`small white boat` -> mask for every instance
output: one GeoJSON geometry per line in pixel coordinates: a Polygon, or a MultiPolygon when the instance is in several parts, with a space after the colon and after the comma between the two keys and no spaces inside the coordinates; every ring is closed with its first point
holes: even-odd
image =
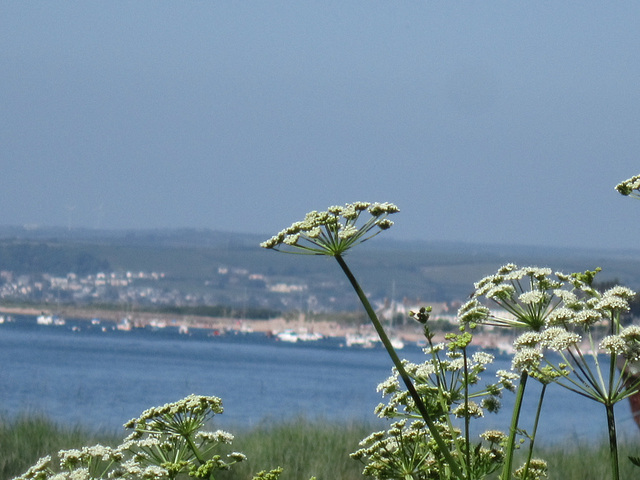
{"type": "Polygon", "coordinates": [[[36,319],[37,324],[40,325],[52,325],[53,323],[53,316],[49,315],[41,314],[43,315],[39,315],[36,319]]]}
{"type": "Polygon", "coordinates": [[[389,339],[389,340],[394,349],[399,350],[403,349],[405,346],[405,344],[403,340],[397,337],[393,337],[389,339]]]}
{"type": "Polygon", "coordinates": [[[131,331],[132,327],[132,325],[131,321],[127,318],[123,318],[116,326],[117,330],[124,331],[131,331]]]}
{"type": "Polygon", "coordinates": [[[352,333],[354,334],[347,334],[345,337],[346,346],[351,347],[355,346],[365,348],[371,348],[375,346],[375,343],[379,341],[379,338],[375,335],[366,335],[358,334],[352,333]]]}
{"type": "Polygon", "coordinates": [[[320,340],[324,338],[322,334],[315,332],[302,332],[297,334],[300,341],[316,341],[320,340]]]}
{"type": "Polygon", "coordinates": [[[276,334],[276,338],[281,341],[292,343],[296,343],[299,339],[299,336],[292,330],[285,330],[276,334]]]}

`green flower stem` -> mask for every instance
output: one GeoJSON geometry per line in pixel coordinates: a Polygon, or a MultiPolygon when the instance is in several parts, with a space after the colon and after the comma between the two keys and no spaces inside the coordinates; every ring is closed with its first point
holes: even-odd
{"type": "Polygon", "coordinates": [[[533,454],[534,447],[541,411],[542,406],[547,386],[547,383],[543,384],[537,408],[531,437],[530,438],[530,442],[526,464],[524,469],[523,478],[527,479],[529,467],[533,454]]]}
{"type": "Polygon", "coordinates": [[[528,377],[528,373],[522,372],[516,396],[509,433],[504,465],[501,480],[508,480],[512,478],[513,459],[515,447],[515,441],[524,394],[528,377]]]}
{"type": "Polygon", "coordinates": [[[199,449],[198,448],[193,441],[191,435],[183,435],[183,437],[186,441],[200,465],[204,464],[206,461],[202,456],[199,449]]]}
{"type": "Polygon", "coordinates": [[[614,413],[614,404],[607,404],[606,407],[607,418],[609,438],[610,448],[610,457],[612,472],[612,480],[619,480],[619,468],[618,457],[617,440],[616,427],[614,413]]]}
{"type": "Polygon", "coordinates": [[[471,467],[470,444],[470,424],[469,401],[469,390],[468,377],[467,348],[462,348],[464,364],[464,393],[465,411],[464,424],[465,446],[465,459],[467,472],[470,477],[471,475],[471,467]]]}
{"type": "Polygon", "coordinates": [[[465,478],[451,454],[446,444],[437,430],[431,417],[398,356],[371,305],[356,279],[342,257],[339,253],[335,258],[352,285],[378,334],[379,338],[385,347],[406,387],[414,401],[430,432],[433,438],[456,478],[462,480],[465,478]]]}
{"type": "Polygon", "coordinates": [[[616,358],[615,354],[611,354],[609,364],[609,390],[608,395],[609,397],[605,405],[606,408],[610,448],[610,456],[612,471],[612,480],[619,480],[619,465],[617,443],[617,439],[616,426],[614,412],[615,401],[612,397],[614,396],[613,391],[613,387],[615,372],[615,368],[616,358]]]}

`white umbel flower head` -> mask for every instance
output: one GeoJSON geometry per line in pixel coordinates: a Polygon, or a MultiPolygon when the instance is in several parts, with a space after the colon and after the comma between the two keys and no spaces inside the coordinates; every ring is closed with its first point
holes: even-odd
{"type": "Polygon", "coordinates": [[[336,256],[342,254],[352,247],[369,239],[392,226],[393,222],[388,219],[388,215],[399,212],[398,207],[390,203],[355,202],[344,206],[333,206],[322,212],[314,211],[307,213],[304,220],[293,224],[268,240],[260,244],[261,247],[289,253],[336,256]],[[360,221],[365,212],[370,215],[366,220],[360,221]]]}

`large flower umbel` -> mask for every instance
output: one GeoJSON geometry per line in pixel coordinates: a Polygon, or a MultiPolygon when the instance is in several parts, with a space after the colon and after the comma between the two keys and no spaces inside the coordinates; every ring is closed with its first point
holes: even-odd
{"type": "Polygon", "coordinates": [[[523,328],[535,331],[539,331],[544,327],[546,319],[557,306],[561,299],[557,297],[564,282],[557,275],[553,276],[551,270],[547,268],[531,267],[520,268],[513,264],[507,264],[499,269],[497,273],[484,278],[475,284],[475,290],[468,302],[461,307],[458,313],[458,318],[462,324],[473,327],[477,324],[485,324],[499,326],[523,328]],[[492,301],[501,309],[502,313],[492,311],[479,301],[482,297],[492,301]]]}
{"type": "Polygon", "coordinates": [[[336,256],[344,253],[350,248],[369,239],[392,226],[393,222],[388,219],[388,215],[399,211],[398,207],[390,203],[356,202],[342,206],[333,206],[322,212],[314,211],[307,213],[303,221],[294,223],[265,242],[261,243],[261,247],[289,253],[336,256]],[[369,218],[364,221],[361,217],[367,213],[369,218]]]}

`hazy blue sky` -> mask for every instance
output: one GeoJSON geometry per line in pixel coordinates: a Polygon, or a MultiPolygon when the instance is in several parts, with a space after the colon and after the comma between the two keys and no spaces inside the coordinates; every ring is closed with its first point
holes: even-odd
{"type": "Polygon", "coordinates": [[[640,203],[615,193],[615,184],[640,172],[640,3],[630,2],[301,1],[0,1],[0,224],[114,228],[187,227],[272,234],[303,216],[306,211],[358,200],[395,202],[402,210],[389,234],[397,238],[590,247],[638,247],[640,236],[640,203]]]}

